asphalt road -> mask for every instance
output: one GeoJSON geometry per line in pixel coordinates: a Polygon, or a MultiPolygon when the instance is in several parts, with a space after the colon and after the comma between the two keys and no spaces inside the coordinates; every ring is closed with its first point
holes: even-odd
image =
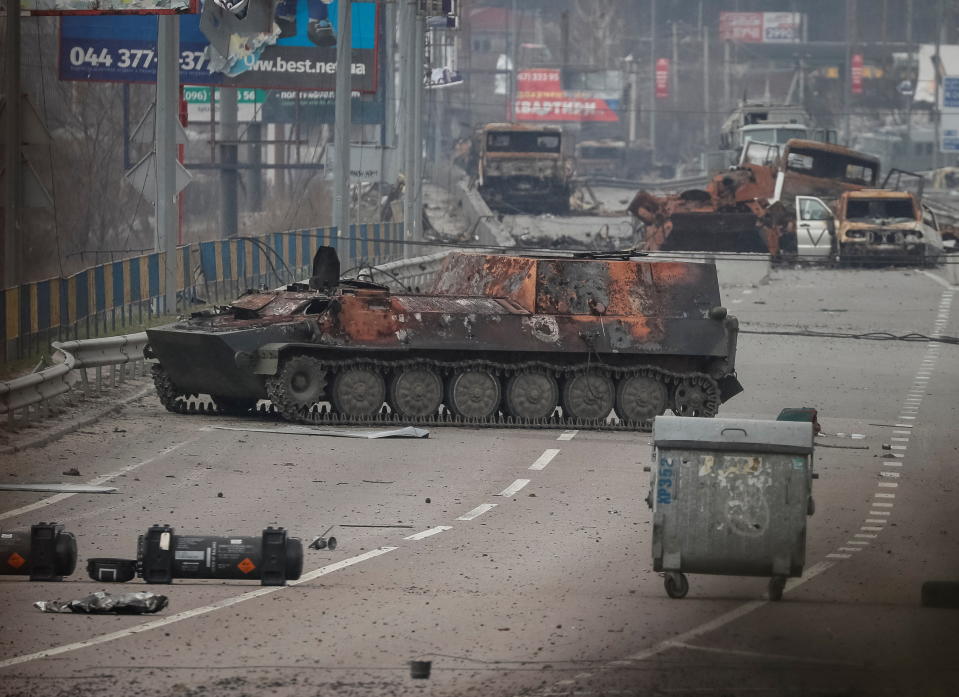
{"type": "MultiPolygon", "coordinates": [[[[958,610],[920,607],[920,587],[925,580],[959,580],[959,475],[954,427],[959,414],[959,345],[746,333],[740,337],[739,374],[746,391],[722,407],[721,416],[774,417],[783,406],[816,406],[823,426],[816,453],[815,515],[809,519],[806,573],[790,581],[782,603],[765,600],[766,579],[691,575],[689,596],[670,600],[651,564],[651,522],[647,507],[649,434],[437,428],[424,440],[360,440],[222,430],[218,426],[272,428],[277,422],[168,414],[151,395],[133,403],[118,414],[42,447],[3,457],[0,477],[9,482],[109,480],[119,493],[51,498],[43,494],[0,492],[0,525],[8,529],[56,519],[77,535],[81,557],[77,572],[63,583],[31,583],[19,576],[0,579],[0,694],[7,695],[464,695],[952,695],[959,680],[956,658],[958,610]],[[75,598],[106,587],[85,577],[85,559],[97,556],[134,557],[137,536],[153,523],[168,523],[184,534],[255,535],[268,525],[282,525],[306,541],[335,524],[397,526],[335,529],[337,550],[306,550],[303,578],[290,586],[265,588],[243,581],[184,581],[149,587],[137,581],[107,591],[149,590],[169,596],[169,607],[154,617],[41,614],[34,600],[75,598]],[[411,680],[407,661],[432,660],[430,680],[411,680]],[[81,470],[79,479],[60,475],[71,466],[81,470]]],[[[750,332],[876,332],[959,335],[954,286],[919,271],[784,269],[760,284],[725,288],[724,302],[750,332]]]]}

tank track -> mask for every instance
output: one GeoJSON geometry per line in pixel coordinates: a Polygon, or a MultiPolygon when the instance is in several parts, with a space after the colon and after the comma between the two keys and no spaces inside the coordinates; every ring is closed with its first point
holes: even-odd
{"type": "MultiPolygon", "coordinates": [[[[413,367],[430,367],[447,376],[458,370],[471,369],[484,369],[503,379],[521,370],[540,370],[559,378],[588,371],[601,372],[614,379],[632,376],[649,376],[659,380],[668,387],[667,403],[671,401],[675,388],[683,384],[699,386],[707,398],[700,415],[707,417],[715,416],[720,405],[718,384],[714,378],[702,372],[677,372],[651,366],[613,366],[599,361],[561,366],[543,361],[528,361],[520,363],[503,363],[480,359],[449,361],[422,358],[393,361],[363,358],[336,360],[312,358],[319,369],[329,371],[358,367],[374,367],[385,377],[392,370],[413,367]]],[[[379,412],[371,416],[355,417],[336,413],[328,403],[322,402],[296,411],[296,422],[312,425],[343,425],[376,426],[399,425],[596,430],[651,431],[652,420],[628,421],[613,417],[590,419],[553,416],[539,419],[523,419],[499,413],[488,418],[464,418],[455,414],[444,404],[434,416],[404,417],[392,412],[385,404],[379,412]]],[[[179,393],[161,366],[157,365],[152,368],[158,395],[167,410],[175,413],[236,415],[240,413],[279,414],[276,404],[285,400],[272,384],[267,387],[273,404],[252,407],[244,412],[221,407],[214,400],[204,402],[199,395],[179,393]]],[[[287,415],[295,411],[286,405],[287,415]]]]}

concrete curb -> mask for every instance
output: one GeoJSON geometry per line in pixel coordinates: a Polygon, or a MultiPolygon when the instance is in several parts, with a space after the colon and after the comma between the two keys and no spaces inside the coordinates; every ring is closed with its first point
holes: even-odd
{"type": "Polygon", "coordinates": [[[135,394],[124,398],[109,407],[94,414],[60,426],[45,434],[23,444],[1,447],[0,451],[2,455],[16,453],[30,448],[41,447],[57,440],[79,429],[92,424],[118,411],[130,403],[149,395],[156,390],[152,384],[135,394]]]}

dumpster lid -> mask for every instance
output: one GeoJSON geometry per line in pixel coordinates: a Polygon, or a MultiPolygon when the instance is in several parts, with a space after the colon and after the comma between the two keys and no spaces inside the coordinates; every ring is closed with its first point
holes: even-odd
{"type": "Polygon", "coordinates": [[[767,420],[657,416],[654,421],[653,434],[654,446],[661,448],[676,448],[753,451],[809,454],[813,452],[813,425],[809,422],[794,422],[767,420]]]}

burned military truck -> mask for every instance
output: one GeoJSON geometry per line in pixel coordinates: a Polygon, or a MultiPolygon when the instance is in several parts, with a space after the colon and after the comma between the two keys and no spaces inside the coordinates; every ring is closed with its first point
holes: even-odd
{"type": "Polygon", "coordinates": [[[309,284],[294,284],[281,291],[250,291],[231,304],[149,331],[148,355],[160,361],[153,369],[158,395],[168,410],[181,411],[193,395],[210,394],[221,411],[242,412],[269,398],[286,420],[369,423],[389,419],[433,423],[517,423],[548,426],[601,426],[614,410],[622,427],[639,428],[668,409],[679,415],[714,416],[720,404],[741,390],[734,371],[738,324],[721,305],[714,264],[656,261],[619,256],[547,257],[450,253],[429,294],[394,293],[382,285],[339,279],[334,249],[320,248],[309,284]]]}
{"type": "Polygon", "coordinates": [[[566,214],[570,208],[572,165],[566,154],[562,129],[556,126],[537,126],[503,123],[491,123],[478,128],[472,136],[468,167],[470,175],[475,179],[480,194],[492,210],[504,213],[543,213],[566,214]]]}

